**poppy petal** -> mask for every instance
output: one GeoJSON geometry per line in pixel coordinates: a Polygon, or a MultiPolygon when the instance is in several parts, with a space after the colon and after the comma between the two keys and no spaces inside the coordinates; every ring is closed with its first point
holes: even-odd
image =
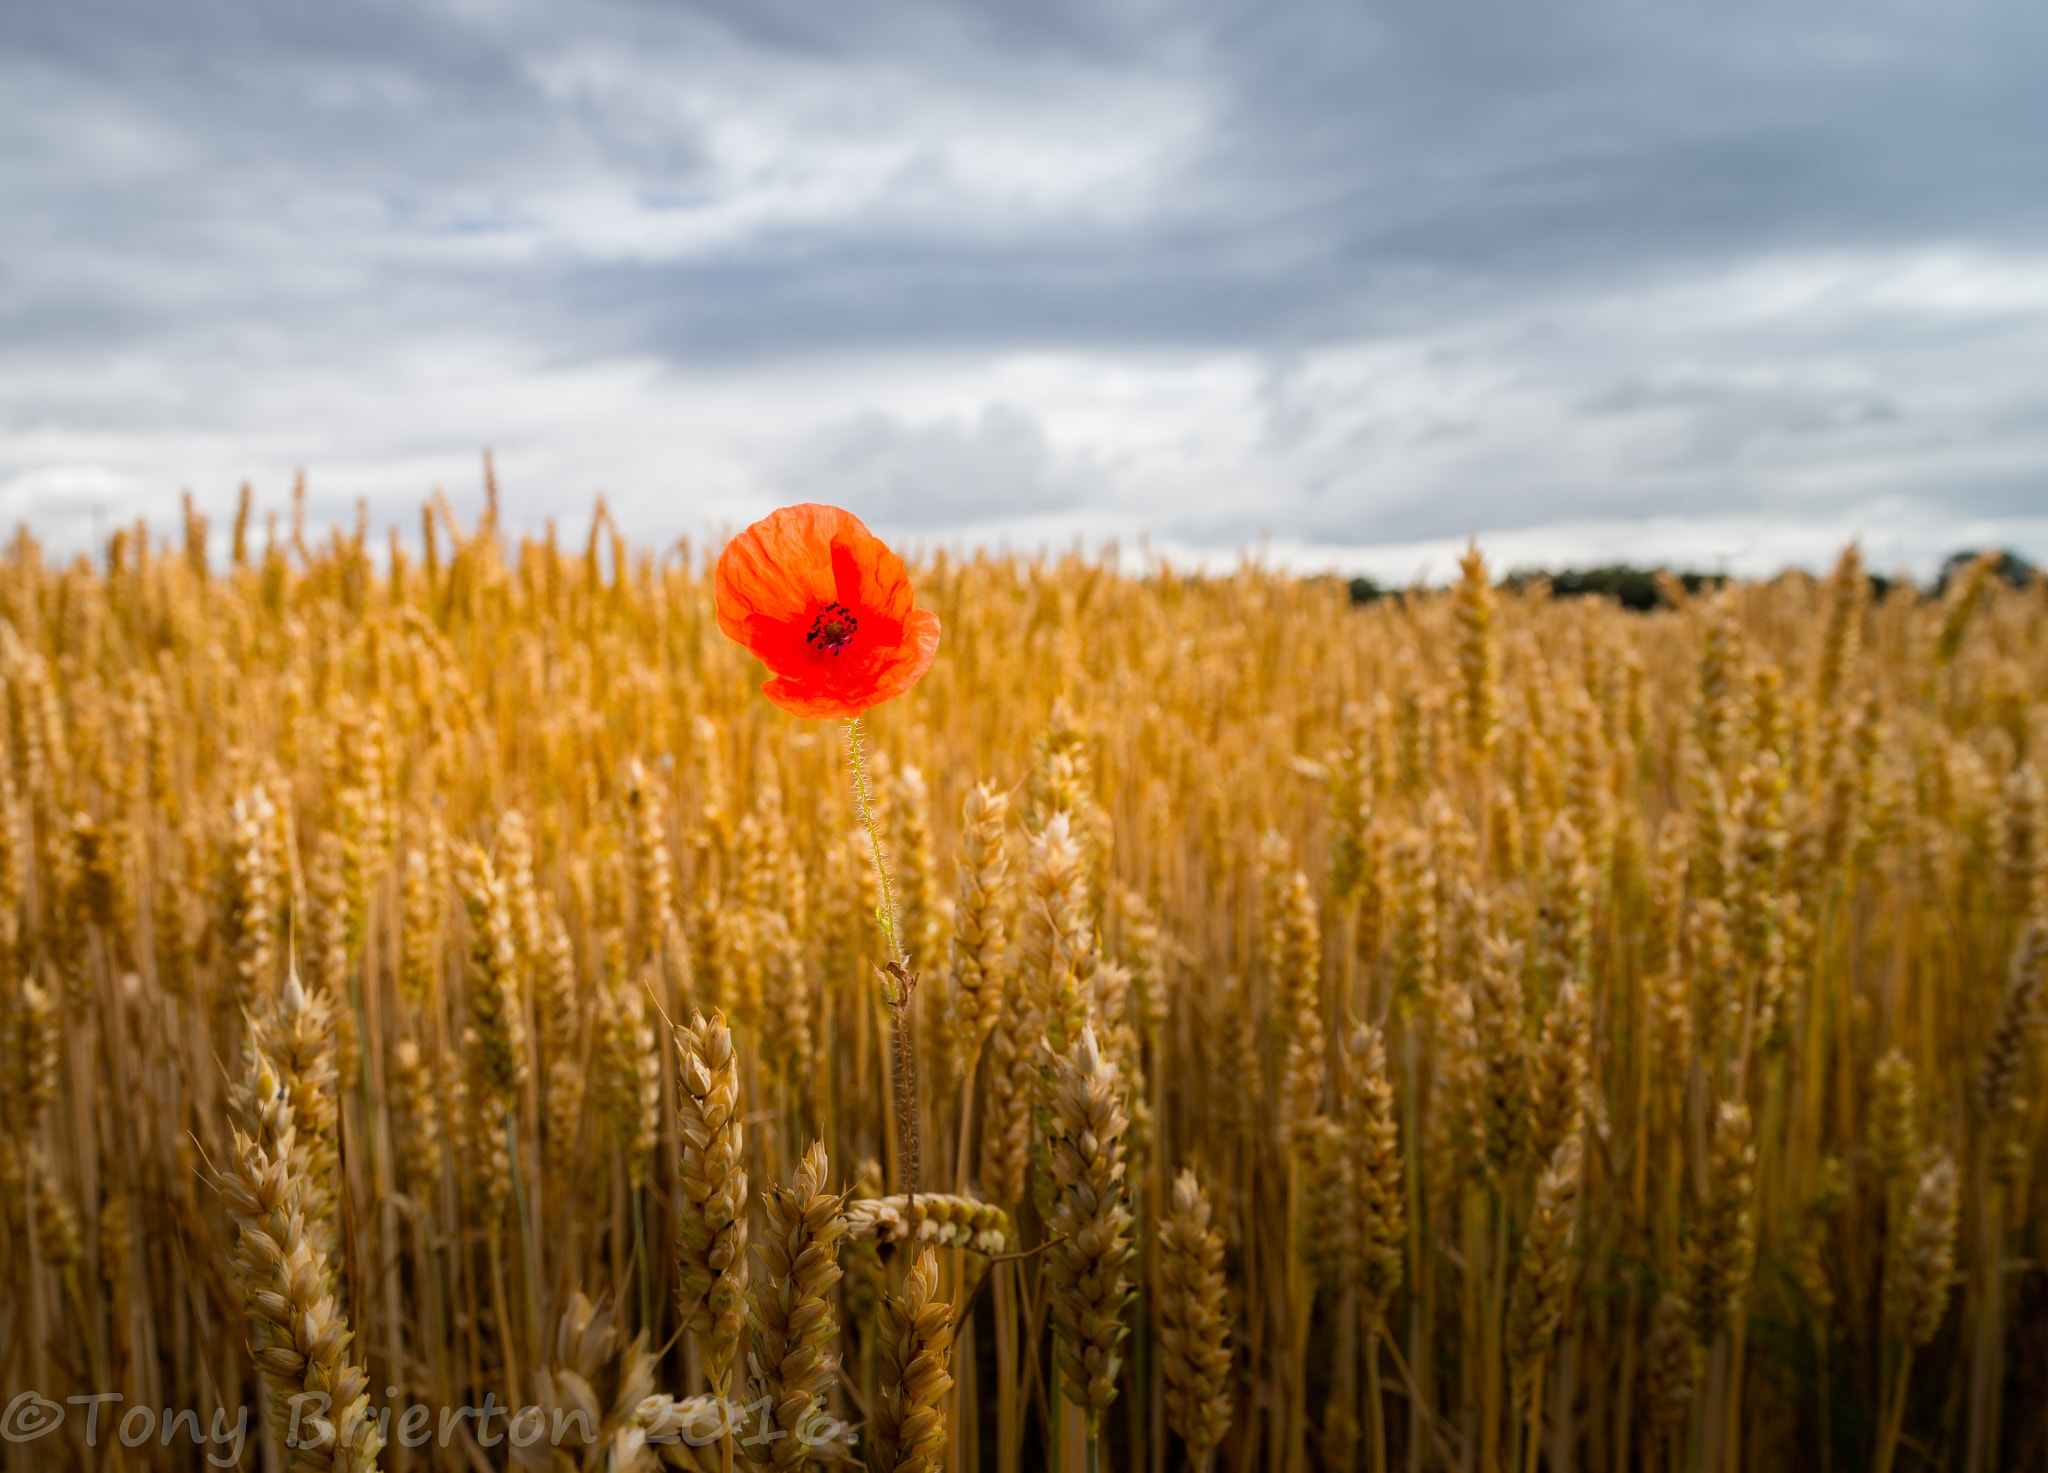
{"type": "Polygon", "coordinates": [[[747,644],[742,628],[747,619],[790,620],[802,616],[811,601],[831,601],[836,595],[836,580],[829,550],[836,539],[876,541],[858,520],[837,507],[804,505],[785,509],[748,527],[728,543],[720,558],[715,581],[720,628],[736,641],[747,644]]]}
{"type": "Polygon", "coordinates": [[[915,596],[903,561],[854,516],[837,507],[808,504],[782,509],[735,536],[721,554],[714,578],[717,617],[721,630],[759,657],[771,672],[763,690],[774,705],[811,719],[851,716],[907,691],[931,667],[941,631],[937,615],[915,608],[915,596]],[[849,616],[849,637],[826,646],[816,643],[819,621],[836,610],[849,616]]]}

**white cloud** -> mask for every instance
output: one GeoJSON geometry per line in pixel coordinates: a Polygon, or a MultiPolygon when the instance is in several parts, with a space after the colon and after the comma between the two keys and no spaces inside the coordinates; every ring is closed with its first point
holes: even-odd
{"type": "MultiPolygon", "coordinates": [[[[1762,328],[1703,333],[1717,289],[1736,316],[1767,267],[1641,293],[1585,293],[1471,318],[1437,330],[1277,356],[1241,352],[865,353],[688,371],[651,357],[562,362],[490,337],[414,343],[332,364],[290,357],[258,376],[215,358],[168,368],[145,359],[77,366],[68,381],[21,364],[0,375],[0,401],[93,404],[93,426],[64,429],[36,417],[0,420],[0,508],[83,541],[91,519],[168,518],[180,484],[221,512],[245,475],[278,502],[295,467],[310,470],[315,513],[346,519],[359,495],[406,530],[429,487],[474,488],[480,447],[494,448],[514,525],[581,519],[600,490],[638,537],[712,536],[787,500],[836,500],[905,540],[1041,545],[1144,537],[1184,558],[1226,558],[1261,543],[1293,566],[1351,566],[1404,582],[1425,566],[1442,574],[1467,535],[1477,535],[1502,566],[1627,558],[1761,572],[1787,561],[1822,564],[1850,537],[1862,537],[1874,562],[1927,572],[1956,546],[2005,542],[2047,559],[2048,414],[2034,368],[2048,357],[2048,309],[2007,311],[1994,332],[1928,339],[1914,324],[1931,309],[1886,287],[1916,266],[1877,256],[1836,266],[1831,296],[1864,304],[1849,313],[1808,293],[1785,297],[1762,328]]],[[[2031,262],[1970,263],[1965,274],[2024,282],[2031,262]]]]}
{"type": "Polygon", "coordinates": [[[873,409],[830,423],[812,434],[773,478],[773,485],[791,501],[840,501],[877,524],[913,527],[939,533],[989,526],[1002,520],[1070,509],[1081,505],[1097,478],[1089,467],[1058,463],[1040,422],[1006,403],[991,403],[974,416],[909,424],[873,409]]]}

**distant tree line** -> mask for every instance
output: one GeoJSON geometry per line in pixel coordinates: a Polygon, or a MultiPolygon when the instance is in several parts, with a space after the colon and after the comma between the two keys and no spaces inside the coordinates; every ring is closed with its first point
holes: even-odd
{"type": "MultiPolygon", "coordinates": [[[[1620,562],[1584,569],[1547,570],[1521,569],[1509,572],[1500,581],[1501,588],[1524,593],[1542,583],[1554,598],[1592,596],[1612,599],[1628,610],[1644,612],[1668,605],[1664,581],[1673,580],[1689,594],[1720,585],[1727,575],[1660,568],[1642,568],[1620,562]]],[[[2038,573],[2034,563],[2007,548],[2000,553],[1998,575],[2015,588],[2024,586],[2038,573]]],[[[1945,593],[1951,580],[1980,555],[1975,549],[1956,552],[1945,560],[1927,592],[1936,598],[1945,593]]],[[[1368,604],[1399,590],[1382,585],[1368,576],[1358,576],[1347,580],[1352,604],[1368,604]]],[[[1869,575],[1873,597],[1883,597],[1898,579],[1874,572],[1869,575]]]]}

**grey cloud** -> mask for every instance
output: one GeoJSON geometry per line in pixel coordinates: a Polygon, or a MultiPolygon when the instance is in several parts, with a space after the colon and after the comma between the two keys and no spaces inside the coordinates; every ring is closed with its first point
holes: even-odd
{"type": "Polygon", "coordinates": [[[1529,10],[1497,0],[1409,8],[1307,0],[1292,5],[875,7],[593,5],[562,13],[531,5],[270,7],[200,0],[170,10],[133,2],[16,8],[13,78],[57,103],[46,128],[13,119],[60,163],[52,172],[9,166],[54,238],[108,237],[54,284],[142,310],[153,288],[186,302],[211,262],[265,308],[320,305],[398,286],[402,311],[498,312],[605,348],[644,346],[681,358],[912,342],[1328,342],[1561,279],[1650,272],[1820,239],[1895,242],[1939,233],[2038,242],[2048,221],[2048,158],[2025,142],[2048,128],[2036,65],[2048,49],[2048,19],[2013,5],[1740,6],[1697,17],[1589,0],[1529,10]],[[629,202],[697,206],[723,186],[708,166],[703,127],[675,101],[729,73],[761,82],[733,108],[812,91],[811,113],[857,121],[883,98],[959,86],[1018,107],[1060,97],[1102,108],[1116,78],[1164,81],[1200,100],[1202,129],[1163,169],[1155,205],[1114,227],[1053,214],[989,239],[969,212],[903,226],[898,195],[817,220],[765,225],[704,256],[637,264],[580,256],[529,218],[534,191],[587,183],[629,202]],[[118,166],[93,149],[95,117],[159,139],[159,154],[118,166]]]}
{"type": "Polygon", "coordinates": [[[1454,1],[1238,0],[885,0],[850,8],[783,0],[270,3],[247,0],[24,0],[0,16],[0,483],[32,505],[40,487],[175,484],[248,457],[267,470],[341,447],[373,485],[524,431],[534,466],[588,461],[621,500],[657,506],[678,473],[664,415],[720,376],[833,375],[873,392],[794,408],[749,466],[722,466],[721,507],[780,492],[868,498],[878,519],[933,530],[1086,509],[1220,546],[1268,528],[1310,541],[1418,539],[1566,517],[1824,513],[1897,502],[2020,516],[2048,464],[2035,379],[2048,301],[1927,309],[1854,299],[1741,318],[1710,307],[1614,322],[1627,303],[1696,285],[1727,297],[1749,264],[1829,253],[1855,262],[1944,249],[2022,263],[2048,262],[2048,11],[1998,0],[1743,0],[1695,13],[1616,0],[1454,1]],[[890,386],[936,359],[973,366],[1046,353],[1135,368],[1198,360],[1287,364],[1247,390],[1246,486],[1196,495],[1131,480],[1130,464],[1182,454],[1207,426],[1175,423],[1146,446],[1086,444],[1001,384],[947,401],[995,406],[946,420],[890,386]],[[655,386],[634,410],[542,419],[406,368],[434,353],[551,387],[644,364],[655,386]],[[1358,350],[1381,355],[1372,373],[1321,381],[1316,364],[1358,350]]]}

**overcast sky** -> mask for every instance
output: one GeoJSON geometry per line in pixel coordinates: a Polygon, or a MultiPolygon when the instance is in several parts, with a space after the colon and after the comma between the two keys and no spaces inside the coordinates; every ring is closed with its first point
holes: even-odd
{"type": "Polygon", "coordinates": [[[992,0],[979,4],[564,0],[0,0],[0,513],[68,546],[137,513],[169,526],[181,488],[224,517],[245,478],[274,506],[303,466],[317,515],[415,520],[431,486],[475,509],[480,448],[494,448],[510,521],[581,527],[599,490],[636,540],[706,535],[792,500],[835,500],[907,542],[1036,546],[1111,537],[1212,560],[1242,551],[1395,578],[1444,573],[1469,534],[1507,565],[1629,559],[1755,570],[1824,561],[1851,536],[1881,565],[1926,569],[1956,547],[2003,542],[2048,559],[2048,9],[2029,0],[1541,0],[992,0]]]}

